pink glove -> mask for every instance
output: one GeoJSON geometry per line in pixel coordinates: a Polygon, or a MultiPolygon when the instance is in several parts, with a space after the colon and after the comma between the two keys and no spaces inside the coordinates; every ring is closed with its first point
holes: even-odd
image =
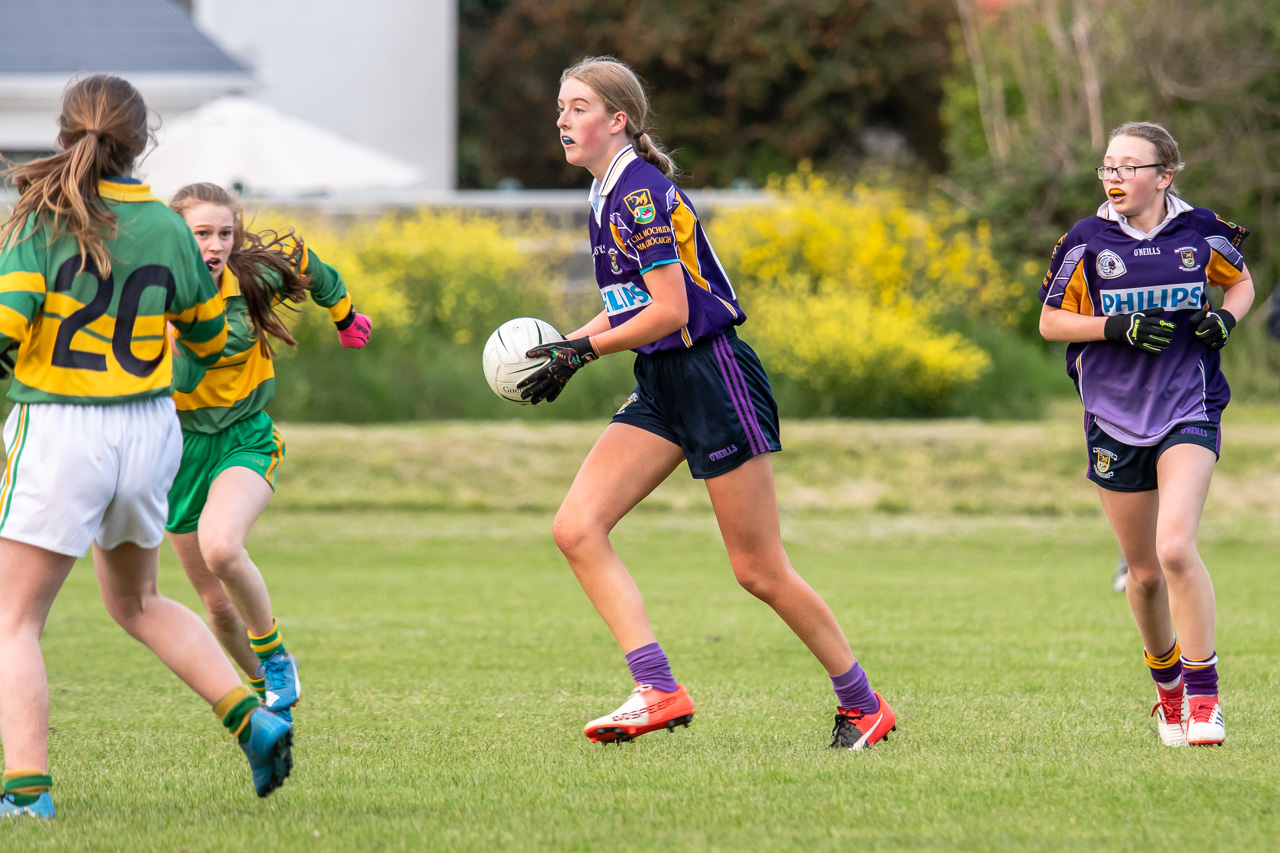
{"type": "Polygon", "coordinates": [[[370,336],[372,324],[368,316],[358,313],[353,309],[346,319],[336,324],[340,343],[345,348],[360,349],[366,345],[370,336]]]}

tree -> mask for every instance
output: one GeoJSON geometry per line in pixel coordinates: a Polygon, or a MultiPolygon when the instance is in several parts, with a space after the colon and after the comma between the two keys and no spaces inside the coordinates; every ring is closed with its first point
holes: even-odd
{"type": "MultiPolygon", "coordinates": [[[[1002,230],[1008,256],[1039,259],[1042,267],[1057,237],[1104,201],[1092,168],[1100,163],[1111,129],[1128,120],[1151,120],[1165,125],[1179,142],[1186,168],[1175,183],[1184,199],[1208,207],[1265,235],[1273,231],[1280,169],[1280,84],[1274,71],[1280,39],[1278,0],[1247,4],[1192,0],[1023,0],[994,15],[983,15],[970,0],[955,0],[961,25],[956,73],[948,85],[944,110],[954,192],[1002,230]]],[[[1255,238],[1246,245],[1256,279],[1274,279],[1277,258],[1269,240],[1255,238]]]]}
{"type": "Polygon", "coordinates": [[[791,171],[804,160],[820,168],[846,172],[859,164],[883,136],[865,131],[883,127],[905,141],[912,157],[933,171],[945,168],[939,112],[943,78],[952,66],[947,32],[957,18],[948,0],[609,0],[468,0],[463,7],[461,78],[461,180],[464,186],[491,186],[503,177],[517,178],[527,187],[580,187],[583,176],[563,162],[552,121],[561,70],[584,56],[608,54],[628,62],[646,81],[653,103],[659,135],[689,173],[684,182],[691,186],[723,186],[740,177],[762,184],[770,173],[791,171]]]}

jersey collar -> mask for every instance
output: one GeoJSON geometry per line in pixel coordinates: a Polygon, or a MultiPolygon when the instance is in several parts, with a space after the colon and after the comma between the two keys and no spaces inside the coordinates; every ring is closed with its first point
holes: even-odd
{"type": "Polygon", "coordinates": [[[224,266],[220,278],[219,286],[220,294],[224,300],[240,295],[241,291],[238,279],[231,271],[229,267],[224,266]]]}
{"type": "Polygon", "coordinates": [[[629,164],[638,158],[632,146],[628,145],[616,154],[605,173],[605,181],[594,180],[589,195],[589,200],[599,225],[601,210],[601,199],[609,194],[614,187],[629,164]]]}
{"type": "Polygon", "coordinates": [[[107,180],[98,180],[98,192],[100,197],[121,202],[146,202],[159,200],[151,193],[149,185],[136,183],[126,183],[107,180]]]}
{"type": "Polygon", "coordinates": [[[1143,232],[1129,224],[1128,218],[1116,211],[1110,200],[1104,202],[1097,211],[1097,216],[1110,221],[1116,222],[1125,234],[1135,239],[1142,240],[1151,240],[1178,216],[1192,210],[1192,206],[1173,194],[1166,194],[1166,216],[1151,232],[1143,232]]]}

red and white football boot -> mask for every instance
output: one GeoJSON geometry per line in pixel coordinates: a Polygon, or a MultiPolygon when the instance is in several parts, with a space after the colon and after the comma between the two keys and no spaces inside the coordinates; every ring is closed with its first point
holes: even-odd
{"type": "Polygon", "coordinates": [[[678,725],[688,726],[694,715],[694,705],[681,684],[672,693],[663,693],[650,685],[637,683],[627,700],[611,714],[592,721],[584,729],[585,735],[593,742],[628,742],[646,733],[665,728],[670,732],[678,725]]]}
{"type": "Polygon", "coordinates": [[[1225,739],[1225,723],[1217,695],[1190,695],[1189,700],[1189,713],[1186,726],[1186,738],[1189,745],[1196,746],[1220,746],[1225,739]]]}
{"type": "Polygon", "coordinates": [[[1187,745],[1186,727],[1189,716],[1189,703],[1183,686],[1180,682],[1176,689],[1167,691],[1157,685],[1158,699],[1150,715],[1157,717],[1157,729],[1160,740],[1165,746],[1178,747],[1187,745]]]}

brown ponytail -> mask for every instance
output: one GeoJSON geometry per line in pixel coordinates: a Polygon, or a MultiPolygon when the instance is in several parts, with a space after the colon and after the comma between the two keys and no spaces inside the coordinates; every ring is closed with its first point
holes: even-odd
{"type": "Polygon", "coordinates": [[[51,217],[53,238],[69,232],[79,244],[82,272],[90,257],[102,277],[110,273],[111,261],[104,242],[117,234],[118,218],[99,196],[98,181],[105,177],[130,175],[135,159],[142,154],[150,138],[146,105],[137,90],[123,78],[101,74],[89,76],[70,85],[63,97],[57,142],[61,150],[54,155],[11,167],[4,172],[4,177],[15,185],[20,195],[8,220],[0,228],[0,246],[5,246],[20,232],[31,215],[51,217]]]}
{"type": "Polygon", "coordinates": [[[186,211],[200,204],[215,204],[225,207],[232,212],[235,224],[232,250],[226,265],[238,279],[248,314],[263,353],[269,356],[274,354],[267,337],[273,337],[291,347],[297,347],[297,341],[275,311],[272,294],[266,280],[273,273],[283,281],[279,292],[282,302],[302,303],[306,301],[311,278],[297,272],[303,261],[305,250],[302,239],[295,236],[292,228],[282,235],[275,231],[247,232],[243,220],[243,207],[237,197],[217,184],[205,182],[186,185],[178,190],[170,201],[170,208],[184,217],[186,211]]]}
{"type": "Polygon", "coordinates": [[[659,169],[669,179],[675,179],[680,173],[675,161],[649,134],[650,127],[648,122],[649,102],[640,79],[630,67],[612,56],[586,57],[562,73],[560,83],[570,78],[579,79],[593,90],[601,99],[607,113],[625,112],[627,118],[626,133],[631,140],[636,154],[659,169]]]}

